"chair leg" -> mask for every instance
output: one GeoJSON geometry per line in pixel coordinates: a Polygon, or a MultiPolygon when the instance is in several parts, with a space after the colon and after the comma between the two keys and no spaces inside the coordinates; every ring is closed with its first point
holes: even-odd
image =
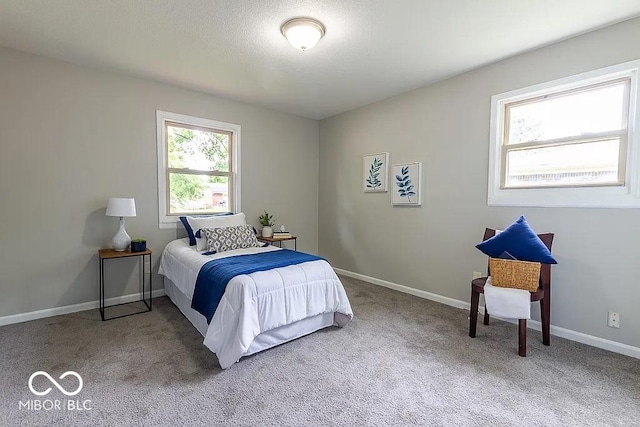
{"type": "Polygon", "coordinates": [[[471,307],[469,319],[469,336],[473,338],[476,336],[477,319],[480,293],[474,291],[472,287],[471,296],[471,307]]]}
{"type": "Polygon", "coordinates": [[[489,325],[490,317],[490,316],[486,308],[486,300],[485,303],[484,317],[483,321],[484,325],[489,325]]]}
{"type": "Polygon", "coordinates": [[[518,320],[519,326],[519,349],[518,354],[522,357],[526,357],[526,350],[527,328],[527,320],[525,319],[520,319],[518,320]]]}
{"type": "Polygon", "coordinates": [[[550,295],[546,295],[540,300],[541,316],[542,329],[543,339],[543,343],[546,347],[550,345],[550,295]]]}

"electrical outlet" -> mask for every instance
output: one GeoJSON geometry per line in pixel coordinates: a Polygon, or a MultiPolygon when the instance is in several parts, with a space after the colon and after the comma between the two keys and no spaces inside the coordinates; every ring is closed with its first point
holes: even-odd
{"type": "Polygon", "coordinates": [[[480,272],[474,271],[472,276],[472,280],[475,279],[482,277],[482,273],[480,272]]]}
{"type": "Polygon", "coordinates": [[[608,314],[608,326],[614,328],[620,328],[620,313],[616,312],[609,311],[608,314]]]}
{"type": "Polygon", "coordinates": [[[149,261],[145,261],[144,266],[144,273],[146,274],[151,272],[151,263],[149,261]]]}

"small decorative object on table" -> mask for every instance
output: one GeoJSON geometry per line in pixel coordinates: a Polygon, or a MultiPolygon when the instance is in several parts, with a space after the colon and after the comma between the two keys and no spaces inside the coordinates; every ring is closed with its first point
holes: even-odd
{"type": "Polygon", "coordinates": [[[272,227],[275,225],[275,221],[271,215],[265,210],[263,214],[259,216],[259,223],[263,226],[262,231],[262,237],[270,237],[273,235],[273,231],[272,227]]]}
{"type": "Polygon", "coordinates": [[[138,238],[137,239],[133,239],[131,242],[131,252],[141,252],[146,251],[146,240],[138,238]]]}
{"type": "Polygon", "coordinates": [[[286,231],[286,229],[284,225],[283,224],[280,228],[280,231],[274,231],[272,236],[274,239],[291,238],[292,236],[292,234],[290,232],[286,231]]]}
{"type": "Polygon", "coordinates": [[[273,236],[271,236],[275,239],[291,238],[292,236],[293,235],[289,232],[273,232],[273,236]]]}

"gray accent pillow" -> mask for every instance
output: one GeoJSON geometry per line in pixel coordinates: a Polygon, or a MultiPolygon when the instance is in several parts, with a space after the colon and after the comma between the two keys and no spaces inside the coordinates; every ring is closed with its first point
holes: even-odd
{"type": "Polygon", "coordinates": [[[222,252],[237,249],[262,246],[258,241],[251,225],[242,225],[238,226],[207,228],[201,229],[205,236],[208,252],[222,252]]]}

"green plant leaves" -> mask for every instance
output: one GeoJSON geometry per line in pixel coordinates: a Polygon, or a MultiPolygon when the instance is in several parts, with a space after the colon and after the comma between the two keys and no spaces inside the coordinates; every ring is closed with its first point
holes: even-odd
{"type": "Polygon", "coordinates": [[[408,166],[403,166],[401,170],[401,175],[395,175],[398,194],[402,197],[407,197],[409,202],[411,202],[411,196],[415,196],[414,187],[410,178],[408,166]]]}
{"type": "Polygon", "coordinates": [[[380,174],[379,172],[383,164],[381,160],[375,157],[369,169],[369,175],[366,180],[366,187],[369,188],[375,189],[382,186],[382,183],[380,179],[380,174]]]}
{"type": "Polygon", "coordinates": [[[271,227],[276,224],[274,218],[273,220],[273,215],[270,215],[265,209],[264,214],[263,214],[259,216],[259,220],[260,224],[264,227],[271,227]]]}

